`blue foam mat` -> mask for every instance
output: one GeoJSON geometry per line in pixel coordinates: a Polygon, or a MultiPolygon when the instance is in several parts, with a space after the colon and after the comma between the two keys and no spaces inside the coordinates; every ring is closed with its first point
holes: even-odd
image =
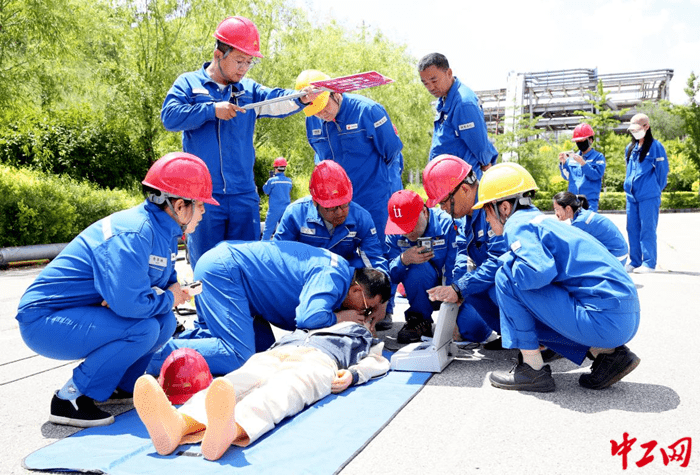
{"type": "Polygon", "coordinates": [[[293,474],[328,474],[337,472],[365,446],[423,386],[432,373],[390,372],[387,376],[350,389],[338,395],[330,395],[291,418],[286,419],[273,430],[247,448],[231,447],[219,461],[206,461],[201,455],[199,444],[180,446],[171,456],[161,456],[156,453],[145,428],[134,409],[116,417],[115,423],[109,426],[86,429],[34,452],[25,458],[24,465],[27,469],[108,473],[112,475],[195,473],[231,473],[232,468],[242,474],[278,473],[293,474]]]}

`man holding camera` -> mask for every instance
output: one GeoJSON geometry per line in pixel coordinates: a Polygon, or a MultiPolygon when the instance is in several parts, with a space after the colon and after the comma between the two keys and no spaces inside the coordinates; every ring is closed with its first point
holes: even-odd
{"type": "MultiPolygon", "coordinates": [[[[393,194],[388,204],[389,216],[385,231],[391,281],[394,286],[403,282],[409,303],[409,307],[405,314],[406,323],[397,334],[397,341],[402,344],[419,341],[423,335],[432,336],[432,314],[434,307],[428,296],[427,290],[441,284],[445,277],[446,285],[450,285],[456,256],[456,233],[451,217],[446,213],[435,208],[428,209],[419,195],[411,190],[400,190],[393,194]]],[[[379,330],[390,328],[391,321],[384,320],[376,325],[379,330]]],[[[393,308],[391,299],[389,306],[393,308]]],[[[387,308],[388,315],[391,308],[387,308]]]]}
{"type": "Polygon", "coordinates": [[[576,195],[583,194],[588,201],[590,211],[598,212],[599,197],[602,185],[602,180],[606,166],[606,160],[602,153],[592,148],[594,132],[590,124],[582,123],[575,127],[572,138],[578,147],[578,152],[561,152],[558,157],[561,176],[569,182],[568,191],[576,195]]]}

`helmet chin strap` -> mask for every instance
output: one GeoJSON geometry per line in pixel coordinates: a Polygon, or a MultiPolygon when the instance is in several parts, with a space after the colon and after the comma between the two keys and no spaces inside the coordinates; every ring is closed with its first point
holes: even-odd
{"type": "Polygon", "coordinates": [[[180,227],[183,233],[185,233],[187,228],[192,220],[194,216],[194,212],[193,212],[191,217],[190,218],[185,224],[181,224],[178,219],[178,216],[176,212],[173,207],[169,197],[165,197],[165,201],[167,205],[173,214],[177,223],[180,227]]]}

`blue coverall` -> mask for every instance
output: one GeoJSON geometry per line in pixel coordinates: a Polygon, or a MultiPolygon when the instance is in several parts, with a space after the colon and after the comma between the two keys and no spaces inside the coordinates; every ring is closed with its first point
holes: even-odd
{"type": "Polygon", "coordinates": [[[499,305],[501,309],[501,331],[504,347],[531,350],[537,349],[541,343],[577,364],[582,364],[589,347],[612,348],[626,344],[635,334],[639,326],[640,309],[638,297],[634,283],[614,256],[605,250],[601,243],[579,229],[546,216],[534,207],[517,211],[509,217],[504,226],[504,235],[508,251],[499,258],[503,264],[496,274],[496,286],[499,305]]]}
{"type": "Polygon", "coordinates": [[[268,211],[266,216],[265,227],[262,238],[263,241],[270,240],[274,231],[282,216],[285,210],[291,201],[290,196],[292,188],[292,180],[284,175],[284,172],[279,172],[269,179],[263,187],[263,192],[269,195],[269,200],[268,211]]]}
{"type": "Polygon", "coordinates": [[[500,236],[494,235],[486,219],[486,213],[480,208],[458,221],[460,224],[456,242],[458,249],[453,278],[454,284],[459,288],[464,300],[460,307],[457,319],[457,324],[461,335],[465,341],[481,343],[488,339],[492,331],[500,332],[500,320],[495,287],[495,276],[500,264],[498,257],[505,252],[505,240],[500,236]],[[469,258],[476,267],[472,272],[468,270],[469,258]]]}
{"type": "Polygon", "coordinates": [[[440,98],[437,103],[437,112],[434,123],[434,129],[429,157],[430,161],[441,154],[450,154],[458,157],[469,163],[480,180],[482,174],[481,167],[494,164],[499,156],[493,144],[489,140],[482,107],[478,98],[474,92],[456,77],[446,97],[440,98]]]}
{"type": "Polygon", "coordinates": [[[630,151],[627,163],[624,187],[626,194],[627,230],[630,254],[630,265],[636,268],[642,265],[655,269],[657,262],[657,237],[656,233],[661,202],[661,192],[666,187],[669,165],[665,149],[659,141],[654,139],[647,154],[640,164],[640,153],[641,149],[638,143],[629,151],[630,143],[627,147],[626,154],[630,151]]]}
{"type": "Polygon", "coordinates": [[[216,102],[229,101],[241,106],[294,93],[298,91],[267,88],[247,78],[221,89],[207,74],[206,69],[210,63],[205,63],[199,71],[185,73],[178,77],[167,94],[161,110],[161,121],[168,131],[183,131],[183,150],[199,157],[205,162],[212,177],[214,198],[219,202],[220,206],[205,205],[206,212],[194,233],[190,234],[187,241],[190,262],[193,268],[201,255],[222,240],[258,240],[260,236],[259,198],[254,180],[254,168],[255,154],[253,138],[257,119],[264,117],[283,118],[300,111],[303,105],[299,99],[279,102],[240,113],[230,120],[219,120],[214,113],[216,102]]]}
{"type": "MultiPolygon", "coordinates": [[[[573,158],[569,158],[563,163],[559,165],[561,176],[568,181],[568,191],[574,194],[581,194],[585,195],[589,203],[589,209],[593,211],[598,211],[599,199],[604,174],[606,166],[606,162],[603,154],[591,148],[583,157],[586,163],[585,165],[581,165],[573,158]]],[[[580,150],[577,155],[581,156],[580,150]]]]}
{"type": "Polygon", "coordinates": [[[399,161],[403,162],[402,151],[403,145],[395,131],[388,114],[383,106],[363,96],[345,93],[334,121],[326,122],[315,116],[306,117],[307,138],[315,153],[316,164],[323,160],[332,160],[340,164],[346,172],[353,186],[353,200],[369,212],[374,221],[380,245],[384,251],[384,232],[388,218],[388,202],[396,185],[395,175],[398,167],[394,162],[399,161]]]}
{"type": "MultiPolygon", "coordinates": [[[[450,285],[457,251],[456,238],[456,232],[453,221],[450,215],[436,208],[430,208],[428,224],[422,237],[430,237],[434,257],[428,261],[421,264],[410,264],[406,266],[401,262],[400,255],[409,248],[418,245],[401,235],[386,235],[387,257],[389,264],[389,273],[392,284],[397,285],[403,282],[409,304],[407,312],[417,312],[423,315],[424,319],[432,321],[433,303],[429,300],[427,290],[441,284],[444,276],[446,285],[450,285]]],[[[393,299],[390,299],[386,313],[393,313],[393,299]]]]}
{"type": "MultiPolygon", "coordinates": [[[[160,351],[155,354],[147,372],[156,373],[169,354],[176,349],[186,347],[196,349],[206,360],[213,374],[225,374],[238,368],[256,352],[256,341],[261,336],[256,334],[261,327],[254,327],[254,317],[259,316],[267,322],[284,330],[323,328],[335,324],[337,320],[334,311],[340,309],[352,282],[354,270],[345,259],[325,249],[319,249],[299,242],[271,241],[244,242],[238,241],[224,241],[202,256],[194,271],[194,279],[202,282],[202,292],[197,298],[197,311],[207,326],[196,325],[194,330],[187,331],[168,341],[160,351]]],[[[271,333],[269,325],[266,330],[271,333]]]]}
{"type": "Polygon", "coordinates": [[[624,237],[617,227],[610,219],[591,210],[579,209],[574,215],[571,225],[580,229],[593,236],[604,245],[613,256],[615,256],[622,265],[626,264],[629,247],[624,237]]]}
{"type": "Polygon", "coordinates": [[[97,401],[106,400],[117,387],[132,393],[136,379],[143,374],[154,352],[172,336],[177,323],[172,310],[175,296],[166,289],[178,280],[174,266],[178,250],[177,242],[183,231],[173,218],[152,203],[146,202],[139,206],[113,214],[91,225],[82,232],[43,270],[21,298],[17,318],[21,334],[28,347],[42,356],[63,360],[85,359],[73,370],[73,382],[80,392],[97,401]],[[109,306],[101,306],[104,300],[109,306]]]}
{"type": "Polygon", "coordinates": [[[344,223],[334,228],[332,233],[328,230],[310,195],[299,199],[288,206],[279,224],[273,240],[278,241],[298,241],[312,246],[329,250],[343,257],[355,268],[375,268],[382,271],[388,275],[388,266],[382,248],[379,243],[374,223],[369,213],[356,203],[351,202],[347,217],[344,223]]]}

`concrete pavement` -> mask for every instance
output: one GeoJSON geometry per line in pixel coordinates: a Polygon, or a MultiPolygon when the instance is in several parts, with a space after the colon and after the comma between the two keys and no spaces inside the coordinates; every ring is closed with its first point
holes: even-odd
{"type": "MultiPolygon", "coordinates": [[[[685,436],[700,442],[699,353],[695,344],[700,331],[700,253],[696,250],[700,228],[700,213],[662,213],[659,222],[659,273],[633,275],[642,303],[642,320],[638,334],[628,346],[642,359],[640,366],[623,381],[603,391],[590,391],[578,386],[578,375],[587,370],[562,359],[551,363],[558,389],[554,393],[540,394],[499,390],[490,386],[487,378],[490,371],[510,368],[516,351],[487,351],[479,348],[465,351],[440,374],[435,374],[422,391],[342,470],[342,474],[509,473],[525,474],[700,473],[700,455],[691,452],[689,467],[682,469],[681,460],[664,463],[663,454],[672,455],[671,445],[685,436]],[[628,469],[622,471],[622,455],[611,455],[612,443],[622,444],[625,433],[635,441],[627,455],[628,469]],[[649,455],[654,458],[641,468],[637,464],[648,460],[641,445],[653,441],[657,443],[649,455]]],[[[41,269],[27,268],[0,271],[0,341],[4,350],[0,356],[1,438],[0,474],[31,474],[20,465],[26,455],[76,430],[47,423],[50,397],[70,376],[75,362],[50,360],[34,354],[22,343],[14,318],[19,298],[41,269]]],[[[609,214],[610,218],[624,231],[625,214],[609,214]]]]}

